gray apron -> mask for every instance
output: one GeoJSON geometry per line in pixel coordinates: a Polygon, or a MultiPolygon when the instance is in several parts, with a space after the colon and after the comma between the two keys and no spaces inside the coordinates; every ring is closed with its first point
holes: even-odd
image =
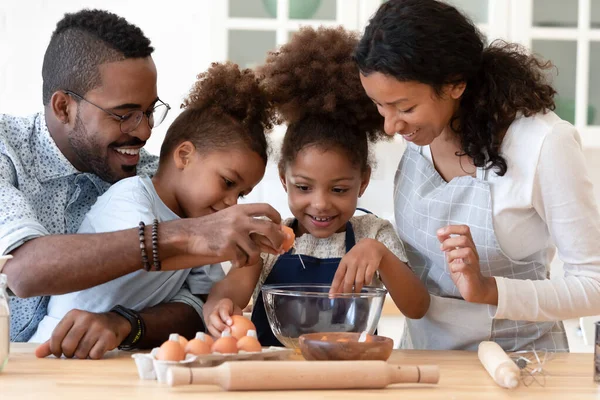
{"type": "Polygon", "coordinates": [[[435,232],[443,226],[464,224],[469,226],[480,258],[481,273],[485,276],[498,276],[515,279],[539,280],[548,278],[543,254],[539,253],[530,259],[519,261],[510,259],[499,246],[494,232],[491,195],[486,170],[478,168],[477,178],[466,176],[458,177],[446,182],[435,169],[431,162],[422,155],[422,148],[409,144],[402,158],[395,176],[394,195],[396,229],[405,246],[410,265],[426,286],[431,296],[431,305],[425,316],[418,320],[406,319],[406,329],[401,345],[406,348],[446,350],[476,350],[479,343],[487,340],[496,341],[506,352],[533,348],[554,351],[568,351],[568,343],[562,322],[537,322],[494,319],[495,306],[466,302],[463,298],[449,275],[444,253],[440,249],[440,245],[435,232]]]}

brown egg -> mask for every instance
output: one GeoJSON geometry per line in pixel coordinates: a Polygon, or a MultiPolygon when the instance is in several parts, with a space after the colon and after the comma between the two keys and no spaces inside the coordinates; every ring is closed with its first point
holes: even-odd
{"type": "Polygon", "coordinates": [[[294,245],[295,239],[295,235],[293,229],[287,226],[283,225],[281,227],[284,234],[285,235],[284,240],[282,244],[282,249],[287,252],[294,245]]]}
{"type": "MultiPolygon", "coordinates": [[[[205,334],[201,332],[198,333],[202,333],[202,335],[201,339],[208,343],[211,347],[213,345],[215,341],[211,335],[205,334]]],[[[198,334],[197,332],[197,336],[198,338],[198,334]]]]}
{"type": "Polygon", "coordinates": [[[186,354],[198,355],[211,354],[211,347],[208,343],[203,340],[199,339],[191,339],[188,343],[185,349],[186,354]]]}
{"type": "Polygon", "coordinates": [[[188,343],[188,340],[183,336],[181,335],[180,334],[178,339],[181,346],[185,351],[185,349],[188,343]]]}
{"type": "Polygon", "coordinates": [[[217,339],[214,343],[211,348],[212,352],[216,352],[226,354],[238,353],[237,344],[237,339],[231,336],[230,332],[226,331],[222,333],[221,338],[217,339]]]}
{"type": "Polygon", "coordinates": [[[205,342],[209,345],[209,347],[213,345],[214,343],[214,339],[209,335],[203,332],[197,332],[195,336],[195,339],[197,339],[201,340],[205,342]]]}
{"type": "Polygon", "coordinates": [[[247,335],[238,340],[237,345],[238,350],[241,350],[249,352],[262,352],[262,347],[257,338],[255,330],[248,330],[247,335]]]}
{"type": "Polygon", "coordinates": [[[256,331],[255,325],[248,319],[242,316],[238,315],[234,315],[230,318],[232,318],[233,323],[230,327],[231,331],[231,336],[235,337],[238,340],[247,335],[247,331],[252,330],[256,331]]]}
{"type": "Polygon", "coordinates": [[[185,357],[185,353],[179,341],[179,334],[171,334],[168,340],[163,343],[160,347],[157,353],[156,357],[158,360],[169,361],[182,361],[185,357]]]}

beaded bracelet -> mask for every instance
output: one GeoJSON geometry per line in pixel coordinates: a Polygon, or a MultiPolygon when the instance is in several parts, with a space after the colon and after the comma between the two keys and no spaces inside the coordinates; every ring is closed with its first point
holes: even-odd
{"type": "Polygon", "coordinates": [[[153,262],[153,266],[155,271],[160,271],[161,269],[161,264],[158,253],[158,225],[159,223],[157,219],[154,219],[153,223],[152,232],[152,244],[153,262]]]}
{"type": "Polygon", "coordinates": [[[142,263],[144,270],[149,271],[151,267],[150,263],[149,262],[146,250],[145,237],[145,223],[142,221],[140,221],[139,226],[139,231],[138,231],[140,246],[142,261],[142,263]]]}

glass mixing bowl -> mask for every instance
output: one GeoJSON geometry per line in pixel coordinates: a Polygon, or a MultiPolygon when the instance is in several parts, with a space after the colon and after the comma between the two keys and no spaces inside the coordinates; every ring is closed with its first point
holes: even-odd
{"type": "Polygon", "coordinates": [[[349,293],[329,295],[330,285],[308,284],[275,284],[262,286],[263,299],[269,324],[276,338],[285,346],[291,348],[298,348],[298,339],[301,334],[320,332],[366,332],[373,334],[378,324],[387,291],[382,288],[364,287],[360,293],[349,293]]]}

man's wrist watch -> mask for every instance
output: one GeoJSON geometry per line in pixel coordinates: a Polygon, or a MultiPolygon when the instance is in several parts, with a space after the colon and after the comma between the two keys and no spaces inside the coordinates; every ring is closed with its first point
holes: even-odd
{"type": "Polygon", "coordinates": [[[126,308],[118,304],[109,311],[113,312],[127,319],[131,325],[131,330],[129,334],[121,343],[117,348],[121,350],[132,350],[138,347],[136,346],[144,336],[145,332],[145,325],[143,320],[139,313],[134,310],[126,308]]]}

